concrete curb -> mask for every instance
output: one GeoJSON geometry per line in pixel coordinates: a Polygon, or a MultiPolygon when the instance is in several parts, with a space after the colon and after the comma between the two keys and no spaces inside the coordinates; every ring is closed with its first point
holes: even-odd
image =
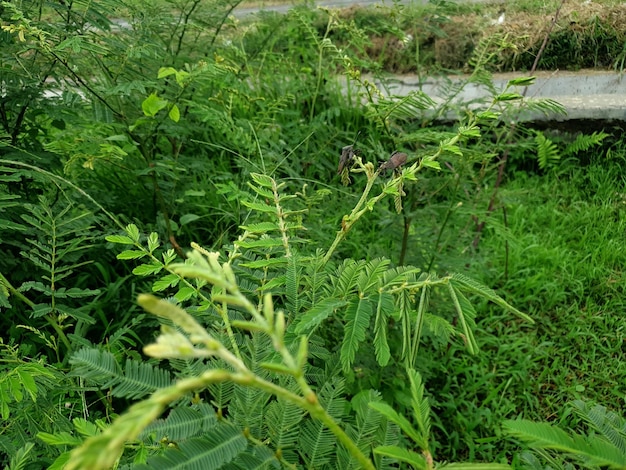
{"type": "MultiPolygon", "coordinates": [[[[549,99],[559,102],[565,109],[567,114],[521,111],[514,119],[520,121],[553,121],[586,120],[626,121],[626,78],[623,74],[615,72],[590,70],[582,70],[577,72],[550,72],[540,71],[532,75],[536,77],[535,83],[526,90],[525,95],[527,99],[549,99]]],[[[415,75],[390,76],[386,87],[391,94],[401,96],[420,90],[437,102],[443,102],[446,95],[442,92],[443,85],[458,84],[469,79],[467,75],[452,76],[441,78],[428,77],[420,82],[420,78],[415,75]]],[[[456,107],[463,107],[475,110],[483,109],[491,99],[491,94],[485,86],[474,83],[467,83],[451,103],[456,107]]],[[[530,76],[526,73],[503,73],[493,75],[493,83],[496,89],[502,91],[511,79],[530,76]]],[[[524,94],[524,87],[515,87],[509,90],[524,94]]],[[[442,119],[455,119],[455,113],[449,113],[442,119]]],[[[382,89],[380,82],[370,79],[382,89]]]]}

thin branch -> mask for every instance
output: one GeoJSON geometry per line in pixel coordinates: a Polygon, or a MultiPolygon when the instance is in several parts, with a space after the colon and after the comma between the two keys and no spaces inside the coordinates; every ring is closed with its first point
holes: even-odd
{"type": "MultiPolygon", "coordinates": [[[[505,170],[509,155],[509,149],[507,148],[500,159],[496,181],[494,187],[489,203],[486,216],[488,217],[495,209],[497,195],[503,179],[505,170]]],[[[566,0],[562,0],[557,8],[551,22],[550,26],[545,34],[544,39],[536,56],[532,67],[529,73],[531,75],[535,72],[541,57],[543,54],[547,45],[552,31],[557,22],[561,10],[566,0]]],[[[476,229],[477,233],[472,243],[473,248],[476,249],[480,241],[481,235],[487,221],[484,220],[478,224],[476,229]]],[[[509,144],[512,144],[512,139],[517,127],[516,123],[513,123],[509,131],[509,144]]],[[[522,96],[526,96],[529,87],[525,87],[522,96]]]]}

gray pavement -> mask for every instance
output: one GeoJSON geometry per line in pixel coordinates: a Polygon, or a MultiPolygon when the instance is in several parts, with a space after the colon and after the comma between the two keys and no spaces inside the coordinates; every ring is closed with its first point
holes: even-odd
{"type": "MultiPolygon", "coordinates": [[[[626,77],[622,73],[610,71],[582,70],[576,72],[562,71],[550,72],[540,71],[533,74],[536,78],[535,83],[526,89],[525,96],[529,99],[551,99],[560,103],[566,110],[566,115],[554,113],[545,115],[539,112],[521,111],[514,119],[522,121],[536,121],[547,120],[561,121],[585,119],[592,120],[626,121],[626,77]]],[[[403,96],[418,89],[437,101],[442,101],[444,96],[440,89],[445,79],[429,78],[421,82],[416,75],[392,76],[389,88],[391,94],[403,96]]],[[[483,86],[472,83],[465,86],[455,99],[455,104],[477,109],[483,108],[491,93],[483,86]]],[[[530,75],[521,72],[494,74],[493,79],[496,89],[503,91],[509,80],[530,75]]],[[[446,77],[451,81],[467,80],[467,76],[446,77]]],[[[524,93],[524,87],[516,87],[508,91],[524,93]]],[[[450,114],[445,118],[453,118],[450,114]]]]}

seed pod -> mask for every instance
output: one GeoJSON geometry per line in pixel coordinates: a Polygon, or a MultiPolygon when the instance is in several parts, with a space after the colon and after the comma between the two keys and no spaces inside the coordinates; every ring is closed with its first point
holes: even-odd
{"type": "Polygon", "coordinates": [[[407,154],[402,152],[394,151],[388,161],[383,163],[380,168],[381,174],[385,174],[387,170],[395,170],[402,166],[407,160],[407,154]]]}

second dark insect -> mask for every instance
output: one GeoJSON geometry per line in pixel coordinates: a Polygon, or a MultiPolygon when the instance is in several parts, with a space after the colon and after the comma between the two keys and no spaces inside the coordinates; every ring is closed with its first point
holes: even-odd
{"type": "Polygon", "coordinates": [[[403,165],[407,160],[407,154],[402,152],[394,151],[388,161],[385,162],[381,165],[380,170],[383,175],[388,170],[395,170],[403,165]]]}

